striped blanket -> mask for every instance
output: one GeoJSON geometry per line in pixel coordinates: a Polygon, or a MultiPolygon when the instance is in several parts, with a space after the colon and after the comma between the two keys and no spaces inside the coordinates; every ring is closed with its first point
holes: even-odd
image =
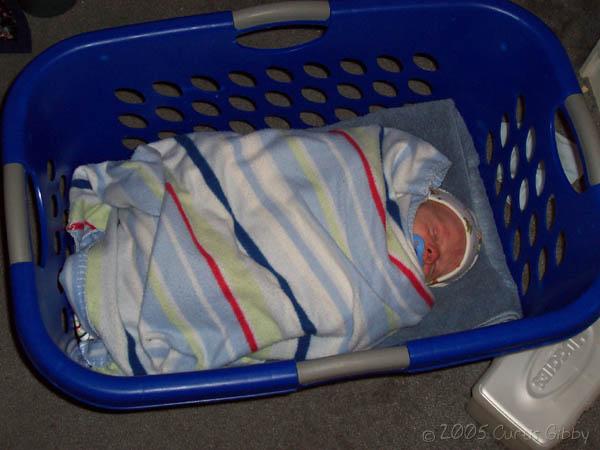
{"type": "Polygon", "coordinates": [[[234,133],[194,133],[138,147],[130,160],[81,166],[73,173],[68,230],[76,242],[76,251],[68,258],[59,278],[78,319],[78,358],[93,368],[106,373],[132,375],[187,371],[269,360],[293,358],[301,360],[369,348],[397,329],[417,324],[432,306],[433,298],[425,283],[411,243],[414,212],[431,188],[439,185],[451,163],[429,144],[399,130],[373,126],[325,131],[297,131],[265,130],[242,136],[234,133]]]}

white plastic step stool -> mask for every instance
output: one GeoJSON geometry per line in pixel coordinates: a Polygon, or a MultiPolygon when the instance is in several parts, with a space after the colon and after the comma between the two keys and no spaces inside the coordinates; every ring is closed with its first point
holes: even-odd
{"type": "Polygon", "coordinates": [[[600,319],[580,334],[562,342],[532,350],[496,358],[483,376],[473,388],[472,398],[466,408],[472,417],[481,424],[492,437],[502,440],[503,444],[512,449],[547,449],[556,445],[563,439],[575,439],[585,444],[589,430],[577,429],[576,423],[582,412],[590,406],[600,393],[600,319]]]}
{"type": "Polygon", "coordinates": [[[587,78],[588,80],[598,107],[600,110],[600,40],[599,40],[581,68],[580,72],[581,78],[587,78]]]}

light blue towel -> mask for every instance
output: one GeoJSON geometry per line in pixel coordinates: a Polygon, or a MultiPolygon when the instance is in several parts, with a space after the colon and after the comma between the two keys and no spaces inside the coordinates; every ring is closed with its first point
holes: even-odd
{"type": "Polygon", "coordinates": [[[403,329],[384,341],[383,346],[398,345],[412,339],[449,333],[522,318],[522,311],[517,287],[508,269],[488,199],[478,170],[479,158],[468,130],[460,114],[451,99],[410,105],[400,108],[381,110],[366,116],[343,122],[332,126],[359,126],[373,124],[402,129],[430,143],[453,162],[441,186],[457,196],[475,213],[483,235],[483,245],[479,260],[467,275],[448,286],[432,289],[436,299],[436,306],[417,326],[403,329]]]}

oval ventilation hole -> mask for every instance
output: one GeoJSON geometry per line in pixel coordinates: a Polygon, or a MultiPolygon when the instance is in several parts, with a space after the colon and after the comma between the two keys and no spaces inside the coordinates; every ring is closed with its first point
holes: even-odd
{"type": "Polygon", "coordinates": [[[58,215],[58,203],[56,195],[52,194],[50,198],[50,208],[51,216],[53,217],[57,217],[58,215]]]}
{"type": "Polygon", "coordinates": [[[218,116],[220,113],[218,107],[208,102],[197,101],[192,103],[192,106],[195,111],[203,115],[208,116],[218,116]]]}
{"type": "Polygon", "coordinates": [[[554,224],[556,217],[556,201],[554,195],[551,195],[547,202],[546,209],[546,227],[549,231],[550,230],[554,224]]]}
{"type": "Polygon", "coordinates": [[[69,221],[69,212],[70,211],[67,210],[63,211],[63,225],[66,227],[68,225],[69,221]]]}
{"type": "Polygon", "coordinates": [[[385,109],[385,107],[381,105],[375,104],[369,106],[369,112],[371,113],[385,109]]]}
{"type": "Polygon", "coordinates": [[[511,221],[512,211],[512,203],[510,195],[508,195],[505,200],[504,205],[504,215],[503,213],[505,227],[508,227],[511,221]]]}
{"type": "Polygon", "coordinates": [[[529,244],[532,248],[537,238],[537,218],[536,214],[532,214],[529,223],[529,244]]]}
{"type": "Polygon", "coordinates": [[[497,167],[495,184],[496,190],[496,195],[500,195],[499,194],[502,188],[503,182],[503,175],[504,177],[502,164],[499,163],[497,167]]]}
{"type": "Polygon", "coordinates": [[[488,164],[491,163],[493,156],[493,137],[490,131],[487,134],[485,148],[486,160],[488,164]]]}
{"type": "Polygon", "coordinates": [[[423,53],[418,53],[413,56],[413,61],[416,66],[423,70],[432,72],[438,70],[438,64],[436,60],[430,55],[423,53]]]}
{"type": "Polygon", "coordinates": [[[264,120],[267,126],[274,129],[288,129],[290,128],[290,124],[284,119],[280,117],[276,116],[266,116],[264,120]]]}
{"type": "Polygon", "coordinates": [[[177,84],[162,81],[153,83],[153,87],[154,91],[163,96],[172,97],[178,97],[182,95],[181,89],[177,84]]]}
{"type": "Polygon", "coordinates": [[[58,230],[54,233],[53,240],[53,250],[56,255],[60,255],[61,253],[62,248],[61,243],[61,234],[58,230]]]}
{"type": "Polygon", "coordinates": [[[290,25],[283,27],[276,27],[268,29],[260,29],[243,34],[236,38],[236,42],[243,47],[259,49],[281,49],[294,47],[302,45],[318,39],[326,33],[326,27],[317,25],[290,25]]]}
{"type": "Polygon", "coordinates": [[[380,95],[387,97],[393,97],[397,96],[397,91],[395,87],[390,83],[383,81],[374,81],[373,84],[373,89],[380,95]]]}
{"type": "Polygon", "coordinates": [[[129,104],[139,104],[144,103],[145,99],[143,95],[139,92],[133,89],[115,89],[114,93],[117,99],[124,103],[129,104]]]}
{"type": "Polygon", "coordinates": [[[240,134],[247,134],[252,132],[255,131],[254,127],[249,123],[245,121],[233,120],[228,122],[231,130],[240,134]]]}
{"type": "Polygon", "coordinates": [[[515,110],[515,114],[516,124],[517,128],[521,128],[524,119],[525,109],[525,101],[523,96],[519,96],[517,99],[515,110]]]}
{"type": "Polygon", "coordinates": [[[46,174],[49,181],[54,181],[55,175],[56,175],[55,166],[54,162],[52,160],[48,160],[46,164],[46,170],[47,168],[46,174]]]}
{"type": "Polygon", "coordinates": [[[327,99],[326,95],[321,91],[317,89],[313,88],[303,88],[301,91],[303,97],[312,102],[317,103],[324,103],[328,100],[327,99]]]}
{"type": "Polygon", "coordinates": [[[238,96],[230,96],[229,101],[230,105],[239,110],[248,112],[257,110],[254,104],[249,98],[238,96]]]}
{"type": "Polygon", "coordinates": [[[526,263],[523,268],[522,272],[521,283],[521,294],[524,295],[526,294],[529,288],[530,282],[530,267],[529,263],[526,263]]]}
{"type": "Polygon", "coordinates": [[[531,161],[534,152],[536,140],[535,131],[533,127],[529,129],[526,139],[526,145],[525,149],[526,157],[527,161],[531,161]]]}
{"type": "Polygon", "coordinates": [[[271,67],[266,70],[267,75],[273,80],[282,83],[290,83],[293,79],[291,73],[286,70],[281,68],[275,67],[271,67]]]}
{"type": "Polygon", "coordinates": [[[519,256],[520,256],[521,246],[521,234],[519,230],[516,230],[513,235],[513,252],[512,256],[514,261],[518,260],[519,256]]]}
{"type": "Polygon", "coordinates": [[[300,114],[300,118],[305,124],[310,126],[313,127],[321,127],[325,125],[325,121],[324,120],[319,114],[312,112],[301,112],[300,114]]]}
{"type": "Polygon", "coordinates": [[[173,108],[169,107],[158,107],[155,111],[158,117],[166,121],[173,122],[182,122],[184,118],[183,114],[177,110],[173,108]]]}
{"type": "Polygon", "coordinates": [[[537,196],[540,196],[544,188],[545,182],[545,177],[546,175],[545,170],[545,166],[543,161],[539,161],[536,171],[535,183],[536,191],[537,196]]]}
{"type": "Polygon", "coordinates": [[[507,114],[504,114],[500,125],[500,135],[501,147],[505,147],[508,140],[510,122],[507,114]]]}
{"type": "Polygon", "coordinates": [[[357,112],[356,114],[353,110],[346,108],[335,108],[335,114],[336,116],[340,121],[349,120],[357,117],[357,112]]]}
{"type": "Polygon", "coordinates": [[[308,63],[303,66],[305,72],[310,76],[314,78],[324,79],[329,77],[329,71],[324,65],[315,63],[308,63]]]}
{"type": "Polygon", "coordinates": [[[519,201],[519,206],[522,212],[526,208],[528,203],[529,197],[529,187],[527,179],[523,179],[520,186],[519,201]]]}
{"type": "Polygon", "coordinates": [[[366,71],[365,67],[360,61],[351,59],[345,59],[340,62],[340,65],[344,71],[350,74],[355,75],[365,75],[366,71]]]}
{"type": "Polygon", "coordinates": [[[142,129],[147,127],[147,121],[142,117],[137,115],[131,114],[125,114],[118,117],[119,121],[125,126],[129,128],[136,129],[142,129]]]}
{"type": "Polygon", "coordinates": [[[519,164],[519,151],[518,146],[515,145],[511,153],[510,162],[510,174],[511,178],[515,178],[518,170],[519,164]]]}
{"type": "Polygon", "coordinates": [[[219,86],[217,82],[213,79],[209,77],[201,76],[193,76],[190,80],[193,86],[203,91],[208,92],[214,92],[218,90],[219,86]]]}
{"type": "Polygon", "coordinates": [[[72,255],[74,252],[74,241],[67,233],[67,241],[65,247],[65,254],[68,256],[72,255]]]}
{"type": "Polygon", "coordinates": [[[178,135],[176,133],[172,131],[162,131],[158,133],[158,138],[161,139],[165,139],[172,138],[178,135]]]}
{"type": "Polygon", "coordinates": [[[337,89],[340,95],[346,98],[356,100],[362,98],[362,94],[360,90],[356,86],[349,84],[342,83],[337,85],[337,89]]]}
{"type": "Polygon", "coordinates": [[[59,180],[59,192],[60,196],[66,200],[68,200],[67,195],[67,179],[65,175],[62,175],[59,180]]]}
{"type": "Polygon", "coordinates": [[[555,249],[555,261],[557,266],[561,264],[564,259],[564,257],[566,250],[566,241],[565,237],[564,232],[561,232],[558,237],[556,242],[555,249]]]}
{"type": "Polygon", "coordinates": [[[537,269],[538,275],[538,279],[540,282],[543,278],[545,274],[548,261],[547,251],[545,248],[540,251],[538,258],[538,265],[537,269]]]}
{"type": "Polygon", "coordinates": [[[196,132],[212,132],[216,131],[216,128],[206,124],[199,124],[195,126],[194,125],[193,130],[196,132]]]}
{"type": "Polygon", "coordinates": [[[256,86],[256,82],[253,76],[247,72],[237,71],[233,71],[228,74],[229,79],[235,84],[242,87],[252,87],[256,86]]]}
{"type": "Polygon", "coordinates": [[[282,107],[291,107],[291,99],[286,95],[282,93],[274,91],[270,91],[265,94],[265,98],[266,98],[268,102],[275,106],[282,107]]]}
{"type": "Polygon", "coordinates": [[[379,67],[383,70],[387,72],[396,73],[400,72],[402,69],[402,65],[400,61],[394,57],[385,55],[386,56],[381,56],[377,58],[377,63],[379,67]]]}
{"type": "Polygon", "coordinates": [[[580,149],[577,143],[576,136],[567,118],[561,110],[557,110],[554,118],[555,134],[556,144],[562,169],[569,183],[574,190],[579,193],[583,192],[586,188],[583,178],[583,166],[580,149]]]}
{"type": "Polygon", "coordinates": [[[432,93],[432,89],[430,85],[426,82],[422,80],[416,79],[412,79],[408,81],[408,86],[411,91],[419,95],[426,96],[430,96],[432,93]]]}
{"type": "Polygon", "coordinates": [[[127,137],[121,140],[122,144],[128,149],[131,150],[135,150],[138,146],[143,145],[148,143],[144,140],[140,138],[131,137],[127,137]]]}
{"type": "Polygon", "coordinates": [[[63,233],[64,238],[62,242],[64,250],[64,252],[66,256],[70,256],[73,252],[74,245],[74,241],[72,237],[67,233],[63,233]]]}
{"type": "Polygon", "coordinates": [[[42,267],[45,265],[46,255],[45,246],[43,248],[41,230],[42,224],[40,218],[41,216],[40,191],[31,176],[27,176],[26,188],[28,221],[29,226],[28,233],[31,244],[31,248],[33,255],[33,260],[35,264],[42,267]]]}

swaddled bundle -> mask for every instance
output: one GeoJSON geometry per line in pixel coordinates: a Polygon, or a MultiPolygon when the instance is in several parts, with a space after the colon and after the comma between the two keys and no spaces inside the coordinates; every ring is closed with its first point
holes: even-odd
{"type": "Polygon", "coordinates": [[[418,323],[434,302],[411,243],[411,229],[417,207],[443,179],[451,163],[427,142],[398,130],[372,126],[325,132],[264,130],[243,136],[233,133],[196,133],[138,147],[130,160],[81,166],[73,174],[68,228],[76,243],[76,252],[67,259],[60,280],[85,332],[79,343],[80,359],[97,370],[128,375],[196,370],[254,361],[294,358],[299,360],[370,348],[397,329],[418,323]]]}

